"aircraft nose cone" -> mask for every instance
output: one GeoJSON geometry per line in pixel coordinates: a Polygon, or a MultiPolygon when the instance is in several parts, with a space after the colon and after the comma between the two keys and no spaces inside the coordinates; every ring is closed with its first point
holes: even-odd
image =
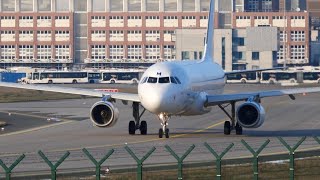
{"type": "Polygon", "coordinates": [[[144,97],[142,103],[143,106],[148,110],[153,113],[161,113],[162,111],[163,99],[161,95],[156,93],[151,93],[153,94],[149,94],[149,95],[144,97]]]}

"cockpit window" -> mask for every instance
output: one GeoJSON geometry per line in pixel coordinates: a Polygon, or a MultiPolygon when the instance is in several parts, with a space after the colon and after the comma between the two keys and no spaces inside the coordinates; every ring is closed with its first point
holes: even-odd
{"type": "Polygon", "coordinates": [[[171,83],[178,84],[175,78],[174,77],[170,77],[171,83]]]}
{"type": "Polygon", "coordinates": [[[181,84],[180,80],[176,77],[174,77],[179,85],[180,84],[181,84]]]}
{"type": "Polygon", "coordinates": [[[159,78],[159,83],[170,83],[170,81],[169,77],[161,77],[163,78],[159,78]]]}
{"type": "Polygon", "coordinates": [[[147,81],[149,83],[157,83],[157,78],[153,77],[149,77],[147,81]]]}
{"type": "Polygon", "coordinates": [[[142,81],[141,80],[141,84],[146,83],[146,82],[148,78],[149,77],[144,77],[142,81]]]}

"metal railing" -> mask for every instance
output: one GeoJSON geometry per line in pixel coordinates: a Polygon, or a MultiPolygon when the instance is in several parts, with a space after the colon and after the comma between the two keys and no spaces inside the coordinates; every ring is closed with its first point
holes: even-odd
{"type": "MultiPolygon", "coordinates": [[[[215,179],[219,180],[223,178],[222,171],[222,163],[223,159],[228,152],[234,147],[234,143],[230,143],[219,155],[215,149],[206,142],[202,145],[212,154],[215,159],[214,163],[210,162],[211,164],[215,164],[215,166],[210,166],[211,168],[215,168],[215,179]]],[[[249,158],[252,160],[252,170],[253,172],[252,177],[256,180],[260,178],[259,171],[259,156],[264,149],[269,145],[270,141],[268,138],[260,147],[256,150],[251,146],[245,140],[241,140],[242,146],[253,155],[249,158]]],[[[279,137],[277,138],[281,145],[288,150],[289,157],[288,158],[289,164],[289,168],[287,171],[289,175],[289,179],[293,180],[295,177],[295,153],[297,149],[306,139],[306,137],[302,137],[294,146],[290,146],[283,138],[279,137]]],[[[156,147],[153,147],[140,159],[129,146],[125,146],[124,148],[127,153],[135,160],[136,164],[136,179],[141,180],[144,178],[143,174],[144,170],[143,166],[145,161],[152,156],[153,152],[156,151],[156,147]]],[[[184,179],[183,169],[184,161],[188,156],[196,147],[193,143],[180,157],[169,145],[165,145],[164,147],[177,162],[177,179],[184,179]]],[[[95,168],[95,179],[100,180],[101,178],[101,170],[102,164],[110,158],[114,154],[115,150],[111,149],[99,160],[95,159],[91,153],[85,148],[83,148],[82,151],[85,156],[94,164],[95,168]]],[[[50,161],[46,155],[42,151],[38,151],[38,154],[47,165],[49,166],[51,174],[51,179],[53,180],[57,179],[57,170],[60,165],[69,157],[70,153],[69,151],[66,151],[62,157],[60,157],[56,163],[50,161]]],[[[10,180],[14,168],[22,162],[27,155],[23,154],[15,160],[12,164],[8,166],[0,159],[0,164],[3,169],[5,173],[6,180],[10,180]]],[[[312,138],[318,143],[316,144],[320,144],[320,140],[317,136],[312,138]]],[[[165,167],[171,169],[173,165],[166,164],[165,167]]],[[[159,171],[162,169],[156,166],[154,171],[159,171]]]]}

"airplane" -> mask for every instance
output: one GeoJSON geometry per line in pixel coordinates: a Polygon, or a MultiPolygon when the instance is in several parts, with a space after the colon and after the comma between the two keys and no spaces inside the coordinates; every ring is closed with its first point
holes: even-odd
{"type": "Polygon", "coordinates": [[[239,93],[229,94],[223,94],[225,83],[225,77],[229,74],[254,71],[263,71],[268,69],[253,70],[229,72],[224,72],[221,66],[213,61],[214,2],[214,0],[211,0],[208,23],[207,35],[203,58],[200,60],[194,60],[170,62],[160,62],[153,65],[145,71],[138,85],[138,94],[128,93],[95,91],[86,89],[59,87],[50,85],[37,85],[10,83],[1,82],[0,86],[36,90],[47,91],[90,96],[103,98],[93,105],[90,110],[90,118],[95,126],[103,128],[112,127],[116,123],[119,118],[119,111],[114,102],[119,100],[126,104],[130,101],[132,104],[133,119],[129,123],[128,130],[130,135],[134,135],[138,129],[142,135],[147,135],[147,122],[140,120],[146,110],[156,115],[160,121],[162,126],[159,130],[159,138],[169,138],[168,122],[172,116],[191,116],[209,113],[213,106],[217,106],[231,119],[224,122],[224,134],[228,135],[234,130],[237,135],[241,135],[244,128],[258,128],[264,123],[265,117],[265,111],[261,103],[261,98],[287,95],[294,101],[294,94],[311,93],[320,92],[320,87],[310,88],[302,88],[239,93]],[[231,113],[225,109],[226,105],[231,105],[231,113]],[[245,102],[236,108],[236,102],[245,102]],[[140,114],[140,107],[144,108],[140,114]]]}

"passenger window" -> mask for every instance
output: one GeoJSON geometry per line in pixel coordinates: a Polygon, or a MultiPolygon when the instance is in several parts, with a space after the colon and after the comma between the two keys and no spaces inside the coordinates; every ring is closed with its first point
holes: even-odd
{"type": "Polygon", "coordinates": [[[175,78],[174,77],[170,77],[171,83],[178,84],[175,78]]]}
{"type": "Polygon", "coordinates": [[[170,83],[170,81],[169,77],[162,77],[164,78],[159,78],[159,83],[170,83]]]}
{"type": "Polygon", "coordinates": [[[174,77],[178,83],[179,84],[181,84],[180,80],[176,77],[174,77]]]}
{"type": "Polygon", "coordinates": [[[150,83],[157,83],[157,78],[153,77],[149,77],[147,82],[150,83]]]}

